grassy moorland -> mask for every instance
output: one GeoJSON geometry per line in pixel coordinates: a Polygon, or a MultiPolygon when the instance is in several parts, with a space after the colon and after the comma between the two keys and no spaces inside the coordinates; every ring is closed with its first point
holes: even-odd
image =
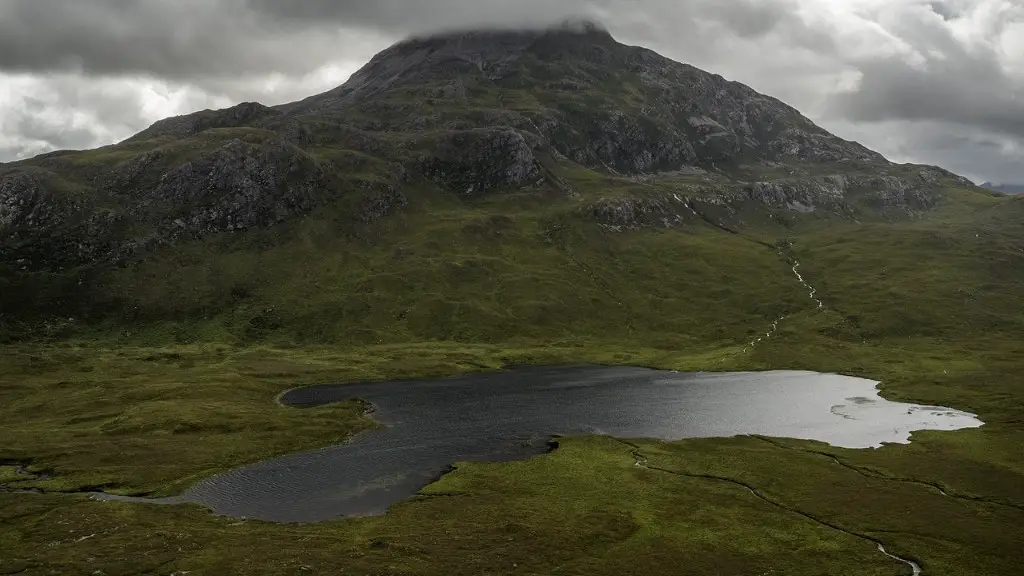
{"type": "Polygon", "coordinates": [[[611,233],[580,217],[570,206],[541,199],[496,198],[461,207],[435,197],[358,235],[339,235],[329,212],[264,232],[219,236],[153,255],[106,276],[90,296],[103,323],[74,319],[49,324],[50,339],[8,344],[0,354],[0,484],[41,493],[0,492],[0,574],[334,574],[639,574],[671,570],[691,574],[902,574],[910,569],[878,552],[877,542],[935,575],[1017,574],[1024,556],[1024,377],[1019,335],[1024,331],[1024,201],[951,189],[943,205],[923,218],[857,224],[809,217],[785,226],[752,226],[736,236],[696,221],[676,229],[611,233]],[[293,386],[329,381],[451,374],[512,365],[565,362],[631,364],[687,370],[812,369],[878,378],[887,397],[975,411],[987,424],[978,430],[916,434],[912,445],[857,451],[783,439],[750,438],[627,443],[607,438],[566,438],[558,451],[528,461],[500,464],[467,463],[383,517],[298,526],[223,519],[193,507],[160,507],[94,502],[78,492],[92,488],[130,494],[170,494],[216,471],[276,454],[336,442],[371,425],[356,402],[298,412],[275,405],[274,396],[293,386]],[[827,306],[818,311],[790,270],[792,258],[827,306]],[[780,316],[786,316],[774,337],[743,351],[780,316]]]}

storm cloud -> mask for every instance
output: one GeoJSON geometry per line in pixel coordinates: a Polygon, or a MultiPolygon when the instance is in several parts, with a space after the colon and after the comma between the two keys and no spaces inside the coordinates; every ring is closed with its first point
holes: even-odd
{"type": "Polygon", "coordinates": [[[840,136],[858,140],[896,160],[938,164],[976,179],[1024,181],[1024,4],[1010,0],[546,0],[224,0],[75,0],[6,0],[0,4],[0,162],[59,148],[91,147],[117,141],[165,116],[252,100],[276,105],[336,86],[377,51],[406,36],[474,26],[528,26],[576,18],[599,19],[623,42],[646,45],[672,58],[699,66],[783,99],[840,136]]]}

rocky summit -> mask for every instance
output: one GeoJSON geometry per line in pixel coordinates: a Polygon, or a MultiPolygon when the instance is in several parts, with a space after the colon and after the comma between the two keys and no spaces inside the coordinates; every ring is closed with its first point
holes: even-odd
{"type": "Polygon", "coordinates": [[[761,217],[783,221],[796,215],[854,220],[908,218],[934,207],[944,183],[969,184],[964,180],[935,167],[894,165],[872,150],[829,134],[788,105],[740,84],[664,57],[648,49],[620,44],[599,25],[580,23],[543,29],[462,31],[409,39],[382,51],[338,89],[275,108],[252,103],[163,120],[119,144],[89,151],[60,151],[0,166],[0,269],[18,285],[44,277],[82,285],[84,276],[106,267],[125,266],[156,251],[213,235],[266,229],[325,209],[335,214],[339,233],[356,234],[380,219],[407,209],[424,195],[443,193],[468,203],[497,195],[545,198],[612,231],[652,227],[679,227],[698,220],[731,231],[749,224],[751,205],[761,217]]]}

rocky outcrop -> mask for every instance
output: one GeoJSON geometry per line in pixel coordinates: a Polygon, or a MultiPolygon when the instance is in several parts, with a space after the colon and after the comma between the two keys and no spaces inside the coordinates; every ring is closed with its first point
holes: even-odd
{"type": "Polygon", "coordinates": [[[862,162],[886,164],[884,157],[856,143],[845,141],[819,129],[811,130],[799,128],[786,128],[764,144],[765,155],[769,160],[787,162],[822,163],[862,162]]]}
{"type": "Polygon", "coordinates": [[[678,201],[673,203],[674,198],[670,195],[661,197],[646,197],[611,199],[601,201],[589,207],[591,217],[596,221],[606,227],[618,231],[648,226],[669,228],[681,225],[689,220],[684,200],[680,197],[678,201]]]}
{"type": "Polygon", "coordinates": [[[688,137],[680,131],[660,123],[649,117],[627,114],[621,111],[588,113],[581,111],[559,111],[545,113],[532,120],[548,145],[569,160],[588,167],[606,170],[615,173],[634,174],[673,170],[697,162],[698,156],[688,137]]]}
{"type": "Polygon", "coordinates": [[[886,174],[870,175],[853,174],[837,175],[806,179],[757,182],[745,189],[749,198],[772,207],[785,208],[801,212],[812,212],[819,210],[849,214],[851,202],[857,198],[878,208],[894,209],[908,213],[933,207],[940,197],[939,174],[924,169],[912,176],[886,174]]]}
{"type": "Polygon", "coordinates": [[[591,204],[586,209],[589,217],[608,228],[618,231],[650,227],[676,227],[702,220],[714,226],[732,231],[742,227],[742,222],[732,220],[746,206],[755,203],[778,213],[788,212],[839,216],[854,219],[881,215],[885,217],[913,216],[936,205],[941,196],[942,171],[925,168],[913,174],[840,174],[827,176],[764,181],[746,185],[721,183],[709,186],[660,184],[657,178],[645,180],[652,190],[648,193],[601,200],[591,204]]]}
{"type": "Polygon", "coordinates": [[[408,204],[408,199],[398,187],[391,184],[363,182],[360,188],[369,191],[362,199],[355,215],[357,221],[364,224],[369,224],[404,209],[408,204]]]}
{"type": "Polygon", "coordinates": [[[164,225],[174,232],[198,237],[217,232],[242,230],[279,223],[294,215],[306,213],[314,206],[318,188],[324,179],[324,174],[314,159],[301,150],[283,141],[260,145],[235,140],[194,160],[178,165],[163,175],[152,194],[133,210],[145,213],[163,215],[164,225]]]}
{"type": "Polygon", "coordinates": [[[68,185],[53,174],[34,169],[27,171],[17,171],[0,175],[0,265],[4,264],[14,269],[42,271],[58,270],[97,259],[106,245],[110,230],[117,217],[108,211],[92,211],[78,194],[87,195],[89,191],[77,191],[69,193],[66,189],[68,185]]]}
{"type": "Polygon", "coordinates": [[[105,190],[116,195],[128,195],[147,185],[159,177],[161,166],[167,159],[167,154],[161,148],[140,154],[117,164],[104,184],[105,190]]]}
{"type": "Polygon", "coordinates": [[[591,205],[586,209],[589,216],[603,226],[614,231],[633,230],[646,227],[672,228],[704,221],[722,228],[728,228],[719,220],[723,216],[735,215],[735,206],[740,205],[740,196],[733,191],[700,186],[683,186],[672,192],[663,191],[640,196],[603,199],[591,205]]]}
{"type": "Polygon", "coordinates": [[[79,225],[89,217],[81,213],[86,209],[84,199],[73,193],[68,192],[69,184],[63,181],[56,175],[43,170],[31,168],[24,170],[16,170],[0,175],[0,234],[20,234],[26,237],[38,237],[54,234],[69,227],[79,225]]]}
{"type": "Polygon", "coordinates": [[[543,179],[542,168],[534,155],[533,148],[521,132],[511,129],[495,129],[491,130],[472,130],[447,134],[432,142],[432,154],[421,159],[421,169],[428,178],[466,195],[478,195],[497,189],[518,187],[529,184],[535,184],[543,179]]]}
{"type": "Polygon", "coordinates": [[[38,182],[27,174],[16,172],[0,177],[0,233],[18,225],[30,226],[39,224],[38,219],[45,219],[45,214],[36,214],[41,207],[39,203],[41,192],[38,182]]]}

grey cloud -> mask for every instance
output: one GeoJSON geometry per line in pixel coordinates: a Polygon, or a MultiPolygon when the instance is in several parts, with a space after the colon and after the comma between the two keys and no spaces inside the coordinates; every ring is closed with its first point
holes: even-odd
{"type": "MultiPolygon", "coordinates": [[[[676,40],[713,43],[714,38],[699,38],[700,22],[718,24],[714,32],[758,39],[783,26],[796,38],[810,38],[816,35],[794,15],[796,0],[689,0],[650,0],[640,3],[627,0],[345,0],[173,0],[5,0],[0,3],[0,69],[10,71],[80,71],[89,75],[139,74],[183,80],[237,78],[272,73],[304,75],[335,59],[367,55],[358,42],[380,45],[407,35],[478,25],[535,25],[573,18],[604,17],[611,27],[639,12],[666,26],[670,24],[676,40]]],[[[827,41],[827,36],[818,34],[815,42],[827,41]]]]}
{"type": "MultiPolygon", "coordinates": [[[[92,146],[125,137],[158,119],[143,111],[137,87],[103,88],[103,78],[155,79],[189,95],[165,113],[180,113],[249,99],[278,104],[331,88],[342,79],[316,75],[327,64],[349,71],[391,42],[408,35],[479,25],[508,26],[541,24],[571,18],[592,17],[604,22],[621,41],[651,47],[666,55],[724,75],[789,102],[844,137],[857,139],[894,157],[939,163],[971,175],[992,171],[991,178],[1024,180],[1019,154],[1024,140],[1024,99],[1021,85],[1005,73],[1001,55],[980,41],[969,48],[948,30],[951,22],[985,14],[978,6],[1000,4],[994,0],[892,0],[898,14],[883,23],[888,32],[919,52],[921,61],[908,65],[904,55],[866,58],[857,55],[839,38],[858,23],[852,13],[822,11],[814,0],[77,0],[0,0],[0,74],[24,72],[40,79],[35,96],[44,108],[29,112],[29,98],[0,110],[0,160],[59,147],[92,146]],[[863,76],[858,90],[831,97],[839,72],[854,69],[863,76]]],[[[994,39],[1014,18],[989,18],[985,34],[994,39]]],[[[868,42],[886,41],[881,33],[868,42]]]]}
{"type": "MultiPolygon", "coordinates": [[[[0,161],[7,161],[57,149],[85,149],[113,143],[141,130],[159,118],[146,110],[144,95],[151,86],[134,80],[113,80],[93,79],[70,75],[56,75],[42,78],[15,79],[15,88],[0,107],[0,161]]],[[[202,91],[178,86],[175,90],[183,112],[214,105],[217,99],[202,91]]],[[[11,79],[0,77],[0,83],[11,79]]]]}
{"type": "MultiPolygon", "coordinates": [[[[858,91],[838,95],[831,101],[829,109],[832,114],[861,122],[878,122],[890,120],[913,120],[946,122],[979,127],[1024,138],[1024,84],[1009,75],[1000,61],[1000,56],[993,47],[978,44],[969,47],[955,38],[949,28],[928,17],[935,12],[914,11],[907,14],[899,33],[917,48],[919,61],[910,63],[904,54],[851,62],[863,75],[858,91]]],[[[1009,22],[1003,20],[992,32],[997,32],[1009,22]]],[[[1017,14],[1020,21],[1024,21],[1024,10],[1017,14]]]]}
{"type": "Polygon", "coordinates": [[[952,126],[939,124],[922,129],[922,125],[911,125],[904,148],[904,155],[912,159],[927,158],[930,163],[937,164],[957,173],[965,175],[976,182],[991,181],[1020,183],[1024,182],[1024,147],[1010,140],[997,141],[969,126],[952,126]],[[962,132],[971,134],[957,142],[957,127],[962,132]]]}
{"type": "Polygon", "coordinates": [[[940,1],[935,1],[928,4],[929,8],[935,13],[942,17],[945,20],[949,21],[957,17],[960,13],[957,7],[949,3],[940,1]]]}
{"type": "Polygon", "coordinates": [[[496,25],[509,26],[541,24],[557,20],[582,16],[589,12],[592,3],[587,0],[564,0],[557,2],[545,0],[478,0],[435,0],[431,1],[387,0],[364,1],[360,0],[309,0],[302,2],[287,0],[247,0],[247,4],[257,13],[280,19],[321,23],[327,21],[347,25],[373,28],[400,36],[437,30],[480,25],[496,25]]]}
{"type": "Polygon", "coordinates": [[[823,122],[825,127],[845,137],[857,140],[882,153],[894,161],[936,164],[978,182],[986,181],[1009,182],[1024,182],[1024,143],[1010,136],[1001,136],[979,127],[935,121],[918,121],[896,120],[865,124],[842,120],[823,122]]]}
{"type": "MultiPolygon", "coordinates": [[[[548,0],[437,0],[428,1],[400,0],[309,0],[302,2],[287,0],[246,0],[255,13],[286,21],[303,21],[316,23],[333,22],[348,26],[373,28],[386,33],[400,36],[473,26],[498,26],[509,27],[550,23],[565,19],[596,18],[615,31],[621,22],[639,13],[649,16],[647,23],[671,24],[678,40],[694,34],[697,30],[693,23],[709,21],[722,24],[730,34],[742,37],[760,37],[783,25],[791,25],[801,22],[795,15],[796,0],[692,0],[681,2],[674,0],[562,0],[555,2],[548,0]]],[[[825,36],[818,36],[817,41],[825,40],[825,36]]]]}
{"type": "Polygon", "coordinates": [[[32,99],[27,101],[27,106],[13,122],[15,129],[22,138],[46,147],[56,149],[81,149],[96,145],[97,136],[93,131],[81,126],[68,126],[61,121],[49,118],[42,114],[46,108],[46,104],[40,100],[32,99]]]}
{"type": "Polygon", "coordinates": [[[143,74],[166,78],[185,79],[213,76],[239,76],[269,72],[304,73],[315,69],[334,54],[340,39],[338,30],[301,29],[263,18],[249,10],[242,0],[220,0],[213,2],[202,0],[93,0],[6,0],[0,3],[0,69],[11,71],[79,71],[92,75],[143,74]]]}

